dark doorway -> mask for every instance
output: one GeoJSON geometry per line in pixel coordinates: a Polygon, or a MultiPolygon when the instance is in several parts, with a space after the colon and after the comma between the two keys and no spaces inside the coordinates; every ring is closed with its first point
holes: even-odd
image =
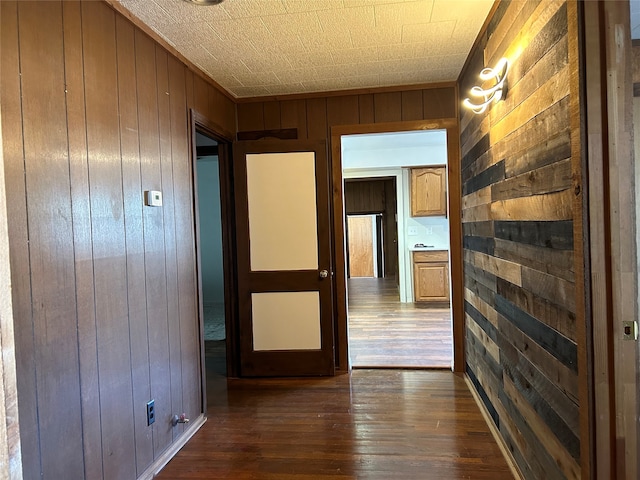
{"type": "Polygon", "coordinates": [[[222,204],[220,174],[219,142],[202,131],[196,130],[195,188],[197,193],[198,227],[198,245],[202,316],[207,377],[213,374],[226,376],[226,338],[225,299],[225,276],[223,260],[222,204]]]}

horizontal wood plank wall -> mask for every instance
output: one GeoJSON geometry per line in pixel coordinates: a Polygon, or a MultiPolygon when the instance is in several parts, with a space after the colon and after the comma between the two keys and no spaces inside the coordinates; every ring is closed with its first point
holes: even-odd
{"type": "Polygon", "coordinates": [[[582,455],[589,456],[580,410],[588,407],[584,385],[586,360],[583,354],[585,324],[581,261],[581,230],[580,171],[579,123],[575,124],[575,106],[579,106],[577,92],[571,81],[570,68],[577,69],[577,43],[569,34],[571,22],[577,22],[576,10],[563,1],[541,2],[501,2],[469,58],[460,80],[460,96],[464,98],[484,66],[493,66],[503,55],[511,61],[506,101],[491,105],[486,113],[477,115],[466,109],[460,109],[462,170],[466,333],[466,371],[525,478],[577,479],[589,472],[581,466],[582,455]]]}
{"type": "MultiPolygon", "coordinates": [[[[455,85],[430,88],[373,93],[315,96],[311,98],[279,99],[262,100],[258,99],[244,100],[237,104],[238,131],[250,131],[283,128],[298,128],[298,139],[325,139],[329,142],[332,126],[351,125],[393,124],[394,129],[398,128],[398,122],[437,119],[455,119],[457,114],[455,85]]],[[[339,265],[334,265],[336,287],[334,301],[338,322],[336,336],[336,367],[343,371],[348,368],[346,317],[345,277],[344,256],[341,246],[335,246],[334,257],[339,265]]],[[[342,185],[335,184],[335,179],[342,174],[334,172],[333,197],[342,197],[342,185]]]]}
{"type": "Polygon", "coordinates": [[[9,216],[9,250],[12,275],[16,362],[24,479],[92,478],[133,480],[181,436],[183,427],[171,428],[170,416],[184,412],[194,420],[202,411],[202,402],[191,182],[189,108],[196,109],[229,138],[235,131],[235,104],[104,2],[67,1],[1,1],[2,42],[1,47],[2,144],[9,216]],[[163,208],[143,207],[144,190],[163,190],[163,208]],[[156,424],[147,427],[146,402],[155,398],[156,424]]]}

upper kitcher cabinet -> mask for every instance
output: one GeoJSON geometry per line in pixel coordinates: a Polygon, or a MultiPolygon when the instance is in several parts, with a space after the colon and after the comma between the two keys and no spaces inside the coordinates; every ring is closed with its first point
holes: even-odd
{"type": "Polygon", "coordinates": [[[419,168],[411,168],[411,187],[410,191],[411,197],[411,217],[428,216],[445,216],[447,212],[446,197],[446,166],[435,166],[437,167],[419,168]]]}

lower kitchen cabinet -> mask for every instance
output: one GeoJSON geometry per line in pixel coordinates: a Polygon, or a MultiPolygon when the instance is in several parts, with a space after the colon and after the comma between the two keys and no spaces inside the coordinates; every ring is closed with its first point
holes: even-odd
{"type": "Polygon", "coordinates": [[[436,250],[432,251],[413,251],[413,258],[414,288],[414,302],[448,302],[450,298],[449,285],[449,275],[448,252],[445,250],[436,250]]]}

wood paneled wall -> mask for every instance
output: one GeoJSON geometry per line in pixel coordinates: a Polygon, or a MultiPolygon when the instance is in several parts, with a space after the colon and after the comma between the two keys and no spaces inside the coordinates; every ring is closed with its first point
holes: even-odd
{"type": "Polygon", "coordinates": [[[329,139],[331,126],[383,123],[430,119],[451,118],[456,116],[455,101],[455,90],[453,86],[444,86],[439,88],[332,96],[301,99],[253,101],[237,104],[238,131],[253,131],[292,128],[298,128],[298,139],[329,139]]]}
{"type": "Polygon", "coordinates": [[[230,133],[235,131],[235,104],[105,3],[72,1],[1,1],[1,57],[2,139],[8,208],[22,458],[24,479],[135,479],[183,434],[183,427],[171,428],[171,415],[184,412],[194,420],[202,413],[200,358],[191,181],[189,108],[194,108],[230,133]],[[162,190],[163,208],[143,207],[144,190],[162,190]],[[147,427],[146,402],[155,398],[156,423],[147,427]]]}
{"type": "Polygon", "coordinates": [[[577,8],[574,1],[531,2],[501,2],[468,60],[460,82],[460,97],[465,97],[483,66],[492,66],[504,55],[511,61],[506,101],[491,105],[486,113],[477,115],[466,109],[460,109],[462,169],[466,334],[466,371],[526,479],[554,478],[561,479],[589,478],[588,394],[586,389],[585,322],[583,283],[581,157],[578,83],[577,8]]]}
{"type": "Polygon", "coordinates": [[[368,214],[381,213],[385,211],[386,204],[385,202],[386,198],[385,191],[387,180],[364,180],[359,179],[355,180],[345,180],[344,194],[345,214],[368,214]]]}
{"type": "MultiPolygon", "coordinates": [[[[335,340],[336,367],[344,372],[349,368],[348,343],[345,254],[340,244],[345,234],[340,218],[343,213],[341,204],[343,195],[339,137],[343,134],[388,132],[429,128],[450,129],[457,125],[456,90],[455,84],[424,89],[338,95],[330,94],[308,98],[286,99],[259,99],[237,103],[238,132],[293,128],[297,129],[299,139],[327,139],[330,144],[333,202],[332,208],[334,272],[334,304],[336,323],[335,340]]],[[[450,172],[458,169],[457,148],[449,148],[457,143],[458,134],[448,138],[448,155],[450,159],[455,157],[449,164],[450,172]]],[[[454,331],[457,325],[456,318],[457,312],[462,310],[460,305],[454,312],[454,331]]],[[[453,273],[459,271],[460,265],[452,264],[453,273]]],[[[457,239],[452,234],[452,250],[457,239]]],[[[454,290],[454,297],[460,294],[454,290]]]]}

